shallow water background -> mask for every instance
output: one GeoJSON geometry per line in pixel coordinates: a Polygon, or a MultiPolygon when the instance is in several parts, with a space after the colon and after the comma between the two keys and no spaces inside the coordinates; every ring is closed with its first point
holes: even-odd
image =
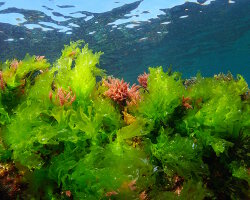
{"type": "Polygon", "coordinates": [[[195,76],[197,72],[201,72],[203,76],[211,76],[216,73],[230,71],[235,75],[240,73],[250,83],[250,0],[193,0],[189,1],[181,0],[143,0],[139,1],[131,0],[5,0],[0,0],[0,62],[16,57],[21,60],[27,53],[38,55],[44,55],[52,62],[59,57],[64,44],[80,39],[85,40],[93,50],[104,52],[100,64],[101,68],[106,69],[108,73],[118,77],[123,77],[126,81],[135,82],[137,76],[151,66],[161,66],[165,68],[172,66],[173,70],[181,71],[184,77],[195,76]]]}

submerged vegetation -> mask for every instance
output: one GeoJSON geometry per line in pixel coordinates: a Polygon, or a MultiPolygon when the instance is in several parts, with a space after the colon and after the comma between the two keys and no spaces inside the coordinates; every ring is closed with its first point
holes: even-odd
{"type": "Polygon", "coordinates": [[[86,45],[81,49],[82,41],[77,41],[65,47],[60,58],[51,66],[43,56],[26,56],[22,61],[14,60],[1,64],[0,81],[0,121],[1,125],[0,158],[0,175],[1,195],[8,199],[136,199],[144,200],[149,199],[247,199],[250,178],[249,171],[250,103],[248,85],[240,74],[236,79],[220,75],[210,78],[204,78],[198,75],[192,83],[186,84],[179,73],[165,72],[161,67],[149,68],[149,74],[145,73],[138,77],[139,84],[130,86],[126,81],[106,76],[105,72],[97,67],[101,53],[93,53],[86,45]]]}

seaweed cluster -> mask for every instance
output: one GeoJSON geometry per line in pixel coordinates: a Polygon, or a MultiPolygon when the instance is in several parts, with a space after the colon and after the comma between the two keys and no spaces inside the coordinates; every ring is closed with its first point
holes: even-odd
{"type": "Polygon", "coordinates": [[[52,65],[42,56],[26,56],[22,61],[14,60],[1,64],[0,81],[1,86],[0,107],[1,140],[0,145],[0,176],[1,194],[10,199],[138,199],[142,200],[151,199],[247,199],[250,179],[249,168],[250,104],[248,86],[242,76],[227,79],[218,77],[204,78],[198,75],[193,83],[187,85],[179,73],[165,72],[161,67],[149,68],[149,72],[138,77],[139,85],[130,86],[125,81],[106,76],[105,72],[97,67],[102,52],[94,53],[86,45],[81,49],[82,40],[65,46],[60,58],[52,65]]]}

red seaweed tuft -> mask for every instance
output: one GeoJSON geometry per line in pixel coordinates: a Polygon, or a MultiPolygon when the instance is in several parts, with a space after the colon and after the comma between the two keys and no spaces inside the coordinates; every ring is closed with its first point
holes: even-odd
{"type": "Polygon", "coordinates": [[[130,89],[129,84],[129,83],[124,82],[123,78],[122,80],[121,80],[114,78],[109,77],[107,82],[105,79],[103,84],[109,88],[105,93],[106,97],[107,96],[116,102],[122,105],[123,104],[126,102],[128,106],[129,105],[136,104],[136,103],[139,99],[139,90],[138,92],[139,86],[135,85],[134,83],[130,89]]]}
{"type": "Polygon", "coordinates": [[[139,84],[144,88],[147,88],[147,84],[149,73],[148,75],[145,71],[144,74],[139,75],[137,81],[138,79],[139,84]]]}
{"type": "MultiPolygon", "coordinates": [[[[76,99],[76,95],[73,92],[69,86],[69,90],[66,90],[61,87],[57,90],[57,93],[55,97],[56,101],[56,104],[59,104],[61,106],[67,105],[71,105],[75,100],[76,99]]],[[[52,101],[53,95],[52,91],[50,91],[49,96],[50,101],[52,101]]]]}
{"type": "Polygon", "coordinates": [[[1,90],[4,90],[5,89],[5,85],[6,85],[3,78],[3,73],[4,72],[0,71],[0,84],[1,90]]]}
{"type": "Polygon", "coordinates": [[[188,97],[185,98],[183,95],[182,100],[182,105],[187,109],[193,109],[192,105],[190,105],[189,101],[192,100],[188,97]]]}

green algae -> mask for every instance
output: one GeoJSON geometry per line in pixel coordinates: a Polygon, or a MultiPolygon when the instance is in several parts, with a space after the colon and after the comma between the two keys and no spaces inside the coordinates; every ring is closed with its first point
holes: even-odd
{"type": "Polygon", "coordinates": [[[121,95],[123,103],[119,103],[105,95],[108,88],[103,81],[106,77],[105,71],[98,68],[101,52],[93,53],[86,45],[81,49],[82,41],[77,41],[65,46],[61,56],[53,65],[49,64],[45,58],[26,55],[23,61],[7,61],[3,63],[1,72],[0,117],[1,131],[0,156],[1,162],[13,162],[19,170],[22,182],[27,186],[20,191],[11,194],[9,198],[34,199],[193,199],[247,199],[249,183],[249,161],[250,103],[248,86],[243,77],[239,75],[236,79],[203,78],[198,74],[195,82],[186,87],[179,73],[164,72],[161,67],[149,68],[147,83],[142,87],[129,87],[121,82],[120,85],[110,85],[110,91],[121,95]],[[126,104],[126,95],[128,91],[135,96],[137,101],[132,104],[126,104]]]}

